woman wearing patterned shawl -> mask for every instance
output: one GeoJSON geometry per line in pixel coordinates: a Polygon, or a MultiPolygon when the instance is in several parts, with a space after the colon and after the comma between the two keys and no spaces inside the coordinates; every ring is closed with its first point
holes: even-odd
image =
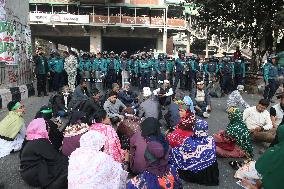
{"type": "Polygon", "coordinates": [[[182,185],[176,171],[173,167],[168,164],[169,146],[168,142],[166,141],[164,137],[161,133],[160,127],[161,125],[157,119],[151,117],[144,120],[141,127],[142,132],[141,133],[145,140],[147,144],[146,149],[144,152],[144,156],[146,161],[146,170],[141,173],[137,176],[128,182],[126,188],[129,189],[142,189],[146,188],[151,189],[181,189],[182,185]]]}
{"type": "Polygon", "coordinates": [[[20,102],[12,101],[8,103],[7,107],[9,111],[8,115],[0,122],[0,158],[10,154],[10,152],[20,150],[25,137],[25,132],[26,130],[23,117],[23,114],[25,110],[21,104],[20,102]]]}
{"type": "Polygon", "coordinates": [[[217,155],[221,157],[230,157],[234,158],[247,157],[252,157],[253,155],[252,139],[251,138],[250,133],[247,127],[243,121],[243,115],[241,111],[237,108],[232,107],[228,109],[228,115],[230,122],[226,129],[226,131],[221,131],[217,134],[213,135],[216,142],[216,146],[217,155]]]}
{"type": "Polygon", "coordinates": [[[106,141],[104,147],[104,152],[109,155],[113,157],[116,162],[122,163],[127,160],[125,159],[126,155],[126,151],[125,151],[121,148],[121,144],[118,136],[116,132],[112,126],[111,127],[111,122],[108,116],[107,117],[107,113],[105,110],[101,110],[97,112],[96,112],[95,116],[94,116],[97,123],[91,125],[90,130],[94,130],[99,132],[106,136],[106,141]]]}
{"type": "Polygon", "coordinates": [[[49,139],[46,123],[43,118],[34,119],[28,126],[26,133],[26,140],[24,143],[22,150],[20,154],[20,173],[23,180],[31,186],[35,187],[51,189],[62,189],[67,188],[68,163],[68,159],[57,151],[51,143],[49,139]]]}
{"type": "Polygon", "coordinates": [[[80,139],[80,147],[75,150],[71,155],[69,159],[68,174],[68,188],[71,189],[80,189],[78,188],[87,189],[93,188],[110,189],[124,189],[128,173],[122,169],[121,163],[116,162],[113,158],[102,151],[106,141],[106,137],[102,134],[96,131],[89,131],[82,135],[80,139]]]}
{"type": "Polygon", "coordinates": [[[66,127],[65,131],[64,132],[64,136],[62,148],[62,152],[65,156],[69,157],[74,150],[79,147],[80,147],[80,137],[89,130],[89,125],[85,122],[87,122],[86,115],[84,112],[78,111],[76,111],[72,113],[70,121],[70,125],[66,127]]]}
{"type": "Polygon", "coordinates": [[[186,138],[190,137],[193,133],[192,128],[195,123],[195,115],[188,110],[184,111],[182,108],[180,111],[180,115],[181,119],[176,128],[172,133],[168,135],[168,139],[171,147],[173,148],[178,146],[182,144],[186,138]]]}
{"type": "Polygon", "coordinates": [[[211,186],[219,184],[219,172],[217,160],[216,155],[216,148],[214,138],[208,135],[208,124],[205,120],[197,119],[195,124],[193,128],[194,133],[192,137],[187,138],[181,146],[173,148],[171,152],[169,160],[172,165],[177,169],[181,179],[182,179],[188,182],[192,182],[200,184],[205,185],[211,186]]]}

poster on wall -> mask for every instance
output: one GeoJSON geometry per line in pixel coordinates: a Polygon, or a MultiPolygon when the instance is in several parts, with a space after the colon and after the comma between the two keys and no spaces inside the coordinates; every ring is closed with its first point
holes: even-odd
{"type": "Polygon", "coordinates": [[[0,21],[6,21],[6,17],[5,4],[5,0],[0,0],[0,21]]]}
{"type": "Polygon", "coordinates": [[[32,50],[31,35],[31,30],[29,26],[28,25],[25,29],[25,48],[26,48],[25,50],[27,59],[31,61],[32,61],[32,50]]]}
{"type": "Polygon", "coordinates": [[[0,62],[4,62],[8,65],[17,65],[16,56],[16,39],[15,41],[16,35],[16,27],[15,22],[10,22],[0,21],[0,62]]]}

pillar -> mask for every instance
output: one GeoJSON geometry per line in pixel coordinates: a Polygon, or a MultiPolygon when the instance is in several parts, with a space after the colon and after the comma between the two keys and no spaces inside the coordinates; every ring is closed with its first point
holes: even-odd
{"type": "Polygon", "coordinates": [[[187,53],[190,53],[190,44],[191,46],[190,38],[190,34],[188,31],[187,36],[187,44],[186,49],[187,53]]]}
{"type": "Polygon", "coordinates": [[[163,52],[166,53],[167,45],[167,33],[165,30],[163,33],[163,52]]]}
{"type": "Polygon", "coordinates": [[[100,51],[101,53],[102,49],[102,37],[101,30],[95,30],[91,32],[90,39],[90,52],[92,53],[96,53],[100,51]]]}
{"type": "Polygon", "coordinates": [[[165,32],[161,33],[159,33],[157,40],[157,46],[156,44],[157,48],[157,52],[164,52],[164,53],[166,52],[167,40],[167,33],[165,32]]]}

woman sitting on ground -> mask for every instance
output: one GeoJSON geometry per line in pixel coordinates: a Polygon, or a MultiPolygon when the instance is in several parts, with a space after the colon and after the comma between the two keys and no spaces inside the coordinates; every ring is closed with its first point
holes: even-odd
{"type": "Polygon", "coordinates": [[[46,123],[43,118],[34,119],[27,127],[26,138],[22,150],[20,154],[20,173],[22,178],[25,182],[31,186],[49,189],[62,189],[67,188],[68,162],[68,158],[59,153],[54,147],[51,143],[49,139],[46,123]]]}
{"type": "Polygon", "coordinates": [[[120,141],[116,132],[112,126],[111,127],[111,122],[108,116],[107,117],[107,112],[104,110],[100,110],[94,116],[96,123],[91,126],[90,129],[90,130],[94,130],[99,132],[103,134],[107,137],[106,142],[104,146],[104,152],[109,155],[113,157],[115,161],[121,163],[125,161],[125,152],[121,147],[120,141]]]}
{"type": "Polygon", "coordinates": [[[214,186],[219,184],[219,172],[217,160],[216,155],[216,148],[215,143],[213,137],[208,136],[208,124],[205,120],[197,119],[195,124],[193,128],[194,134],[190,137],[186,139],[182,145],[176,147],[171,150],[170,158],[170,162],[178,171],[180,178],[187,182],[191,182],[196,183],[203,185],[214,186]]]}
{"type": "Polygon", "coordinates": [[[13,151],[18,151],[21,149],[23,141],[24,141],[26,129],[23,117],[22,117],[25,110],[23,106],[20,102],[12,101],[8,103],[7,107],[9,111],[8,115],[0,122],[0,158],[1,158],[8,155],[13,151]]]}
{"type": "Polygon", "coordinates": [[[173,148],[178,146],[182,144],[184,141],[184,140],[193,135],[192,127],[194,126],[195,122],[195,115],[188,110],[180,109],[180,115],[181,119],[180,121],[173,132],[167,136],[171,147],[173,148]]]}
{"type": "Polygon", "coordinates": [[[216,142],[216,147],[217,155],[221,157],[225,157],[227,158],[231,157],[233,158],[248,157],[252,157],[253,155],[252,139],[251,138],[250,133],[247,127],[243,121],[243,115],[241,111],[237,108],[232,107],[228,109],[228,114],[230,122],[226,129],[226,131],[223,130],[213,136],[216,142]]]}
{"type": "Polygon", "coordinates": [[[114,161],[112,157],[103,152],[104,146],[106,142],[106,137],[102,134],[98,132],[94,131],[89,131],[82,135],[80,139],[80,147],[75,150],[71,155],[69,159],[68,174],[68,189],[89,188],[116,189],[120,189],[125,188],[125,185],[128,173],[122,169],[121,163],[114,161]]]}
{"type": "Polygon", "coordinates": [[[86,123],[87,121],[85,113],[80,111],[73,111],[71,117],[69,124],[66,128],[64,132],[64,136],[62,148],[62,152],[65,156],[69,157],[73,151],[79,147],[80,147],[80,137],[89,130],[89,125],[86,123]]]}
{"type": "Polygon", "coordinates": [[[117,133],[119,137],[121,144],[122,148],[125,150],[129,150],[130,146],[130,139],[136,132],[140,130],[141,119],[133,114],[135,114],[135,113],[133,109],[129,107],[130,108],[126,108],[125,112],[125,116],[122,122],[120,122],[117,128],[117,133]]]}
{"type": "Polygon", "coordinates": [[[57,150],[59,151],[62,145],[63,137],[63,131],[62,133],[59,129],[60,126],[61,128],[61,124],[60,124],[54,120],[53,115],[53,110],[48,106],[42,106],[38,112],[36,114],[35,119],[38,118],[42,118],[45,120],[47,127],[49,138],[52,144],[56,149],[57,150]]]}
{"type": "Polygon", "coordinates": [[[283,172],[284,168],[284,126],[279,126],[277,130],[277,134],[279,143],[274,146],[269,148],[256,162],[251,162],[243,166],[249,166],[250,169],[245,168],[240,168],[237,172],[235,176],[236,177],[242,180],[242,185],[250,189],[262,189],[260,188],[269,189],[280,189],[284,188],[284,176],[283,172]],[[255,183],[250,182],[254,181],[255,183]]]}
{"type": "Polygon", "coordinates": [[[146,149],[144,152],[144,156],[146,160],[146,169],[140,174],[128,182],[126,188],[129,189],[140,189],[147,188],[152,189],[156,188],[173,189],[181,189],[182,185],[178,176],[175,168],[174,168],[168,164],[168,157],[170,149],[169,144],[161,133],[160,127],[161,125],[157,119],[151,117],[144,120],[141,127],[142,131],[142,135],[147,143],[146,149]]]}

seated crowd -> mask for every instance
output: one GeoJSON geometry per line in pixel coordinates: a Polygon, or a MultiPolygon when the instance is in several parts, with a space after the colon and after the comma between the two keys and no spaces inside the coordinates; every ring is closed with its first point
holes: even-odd
{"type": "Polygon", "coordinates": [[[280,103],[270,108],[270,113],[266,110],[269,106],[269,101],[261,99],[257,105],[250,107],[241,96],[244,87],[240,86],[228,97],[226,113],[228,113],[229,123],[227,127],[212,136],[208,135],[209,124],[203,118],[208,118],[212,109],[210,96],[204,87],[204,81],[198,81],[196,88],[192,90],[191,95],[178,97],[170,87],[169,81],[165,80],[162,86],[152,92],[150,88],[144,87],[141,95],[131,90],[129,83],[125,83],[122,90],[118,84],[113,84],[111,89],[104,95],[96,89],[89,93],[86,82],[82,81],[71,95],[66,87],[60,92],[52,97],[48,106],[42,106],[26,129],[23,117],[24,107],[20,102],[11,101],[7,106],[9,113],[0,123],[0,158],[6,156],[14,151],[20,151],[20,173],[23,180],[29,185],[33,187],[56,189],[66,188],[137,189],[154,189],[158,188],[171,189],[182,189],[183,181],[210,186],[215,186],[219,184],[219,173],[217,157],[230,158],[245,158],[249,160],[244,166],[251,166],[258,177],[254,177],[255,182],[251,183],[251,178],[246,177],[242,167],[237,172],[235,177],[241,179],[241,184],[256,189],[263,187],[269,189],[284,188],[281,172],[277,174],[278,167],[283,166],[282,149],[284,130],[282,124],[284,105],[284,95],[279,95],[280,103]],[[250,161],[254,158],[252,141],[270,142],[271,146],[256,162],[250,161]],[[164,117],[167,125],[161,125],[162,110],[166,110],[164,117]]]}

